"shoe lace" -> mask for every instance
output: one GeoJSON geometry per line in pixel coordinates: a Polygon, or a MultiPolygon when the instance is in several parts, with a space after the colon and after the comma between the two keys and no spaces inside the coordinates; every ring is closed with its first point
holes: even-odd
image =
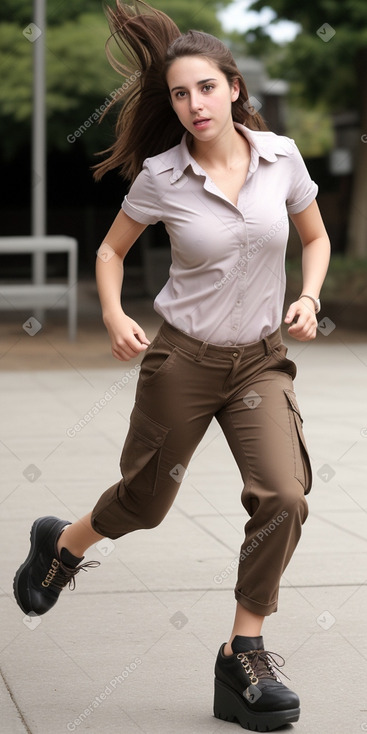
{"type": "Polygon", "coordinates": [[[100,561],[88,561],[73,568],[64,564],[61,560],[53,559],[52,566],[50,570],[53,574],[53,580],[49,583],[59,589],[63,589],[68,583],[70,589],[74,590],[76,585],[75,580],[75,576],[80,570],[87,571],[88,568],[95,568],[100,565],[100,561]]]}
{"type": "Polygon", "coordinates": [[[276,671],[285,677],[289,680],[288,676],[279,668],[284,666],[285,662],[284,658],[278,654],[273,652],[262,650],[254,650],[244,653],[237,654],[237,658],[240,660],[245,671],[249,676],[255,686],[259,679],[272,678],[278,681],[280,680],[275,671],[276,671]]]}

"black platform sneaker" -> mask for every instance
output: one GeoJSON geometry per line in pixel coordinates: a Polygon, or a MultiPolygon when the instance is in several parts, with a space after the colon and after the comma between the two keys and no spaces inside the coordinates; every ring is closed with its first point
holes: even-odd
{"type": "Polygon", "coordinates": [[[268,732],[290,723],[298,721],[300,713],[300,704],[298,696],[284,685],[276,675],[275,670],[279,672],[285,661],[281,656],[264,650],[263,640],[261,636],[252,638],[236,636],[232,643],[233,654],[229,656],[224,655],[225,643],[220,647],[215,666],[214,716],[220,719],[238,723],[244,728],[253,731],[268,732]]]}
{"type": "Polygon", "coordinates": [[[66,548],[62,548],[60,556],[57,551],[57,542],[63,529],[72,523],[51,516],[46,516],[36,520],[31,529],[30,537],[31,545],[29,553],[26,559],[16,572],[13,585],[14,595],[18,604],[24,613],[31,616],[44,614],[55,604],[62,589],[68,584],[71,589],[75,588],[75,576],[81,569],[85,570],[89,567],[95,567],[101,564],[97,561],[91,561],[81,564],[84,557],[78,558],[70,553],[66,548]]]}

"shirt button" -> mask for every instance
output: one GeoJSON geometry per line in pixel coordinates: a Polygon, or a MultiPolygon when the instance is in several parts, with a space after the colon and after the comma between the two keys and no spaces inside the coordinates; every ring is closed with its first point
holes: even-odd
{"type": "Polygon", "coordinates": [[[237,300],[236,303],[237,306],[240,306],[242,302],[241,300],[237,300]]]}
{"type": "Polygon", "coordinates": [[[240,244],[240,248],[244,248],[244,244],[240,244]]]}
{"type": "Polygon", "coordinates": [[[170,178],[170,183],[175,183],[182,175],[182,171],[180,170],[176,170],[172,175],[170,178]]]}
{"type": "Polygon", "coordinates": [[[238,330],[238,325],[235,325],[231,328],[234,330],[238,330]]]}

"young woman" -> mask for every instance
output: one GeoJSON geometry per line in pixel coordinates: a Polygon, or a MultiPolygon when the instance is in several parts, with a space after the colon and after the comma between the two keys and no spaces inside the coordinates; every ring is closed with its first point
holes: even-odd
{"type": "Polygon", "coordinates": [[[308,342],[316,336],[319,295],[329,262],[329,241],[315,200],[317,185],[311,180],[294,141],[269,132],[260,116],[249,106],[247,88],[229,50],[217,38],[194,30],[183,35],[167,16],[138,1],[132,9],[117,0],[116,10],[107,10],[114,36],[133,67],[114,65],[126,74],[137,68],[140,73],[128,88],[118,120],[116,140],[107,159],[97,166],[96,177],[117,166],[134,182],[100,249],[96,269],[103,317],[116,359],[126,361],[144,352],[129,429],[121,456],[121,480],[104,492],[92,512],[73,524],[49,516],[40,518],[32,525],[30,554],[15,575],[14,589],[17,602],[26,614],[43,614],[55,604],[60,592],[85,564],[81,564],[86,549],[106,536],[115,539],[137,529],[154,527],[162,521],[174,500],[189,460],[213,417],[218,420],[243,477],[242,503],[249,516],[239,558],[235,617],[232,631],[220,648],[215,667],[214,716],[239,722],[244,728],[269,731],[299,719],[299,698],[276,677],[274,656],[265,649],[261,634],[264,618],[276,611],[280,578],[298,542],[307,513],[306,495],[311,488],[311,470],[302,429],[302,421],[293,388],[296,366],[287,358],[280,331],[285,285],[284,264],[289,214],[298,231],[303,247],[303,290],[284,316],[290,338],[308,342]],[[148,224],[164,221],[171,242],[172,262],[169,279],[155,300],[155,308],[164,322],[151,344],[142,327],[121,309],[124,256],[148,224]]]}

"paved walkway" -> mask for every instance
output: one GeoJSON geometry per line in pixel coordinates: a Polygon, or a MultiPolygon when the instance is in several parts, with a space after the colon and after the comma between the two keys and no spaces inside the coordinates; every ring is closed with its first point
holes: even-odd
{"type": "MultiPolygon", "coordinates": [[[[101,560],[100,568],[78,575],[76,591],[65,590],[56,608],[42,618],[25,618],[12,597],[12,575],[27,553],[29,528],[34,517],[49,513],[72,520],[90,509],[103,490],[117,479],[120,450],[134,398],[136,361],[120,364],[110,357],[109,343],[94,303],[84,319],[77,344],[66,343],[64,325],[46,327],[31,338],[14,319],[3,330],[3,350],[0,364],[2,389],[1,474],[1,548],[0,607],[2,623],[1,650],[1,731],[5,734],[61,734],[72,731],[102,734],[224,734],[241,730],[239,726],[216,720],[212,714],[213,666],[218,647],[230,632],[234,609],[232,561],[238,553],[246,518],[240,502],[241,478],[217,424],[213,422],[193,458],[174,507],[158,529],[138,532],[88,551],[87,558],[101,560]],[[83,426],[81,420],[90,410],[94,417],[83,426]]],[[[290,343],[290,356],[298,362],[297,390],[314,470],[314,485],[309,498],[310,514],[300,543],[282,580],[279,611],[266,620],[264,635],[267,648],[285,656],[290,685],[301,695],[302,713],[299,723],[285,730],[305,734],[352,734],[367,730],[367,572],[366,555],[367,345],[362,334],[339,333],[337,328],[325,337],[325,329],[312,344],[290,343]]],[[[128,311],[153,335],[159,322],[144,303],[132,303],[128,311]]]]}

